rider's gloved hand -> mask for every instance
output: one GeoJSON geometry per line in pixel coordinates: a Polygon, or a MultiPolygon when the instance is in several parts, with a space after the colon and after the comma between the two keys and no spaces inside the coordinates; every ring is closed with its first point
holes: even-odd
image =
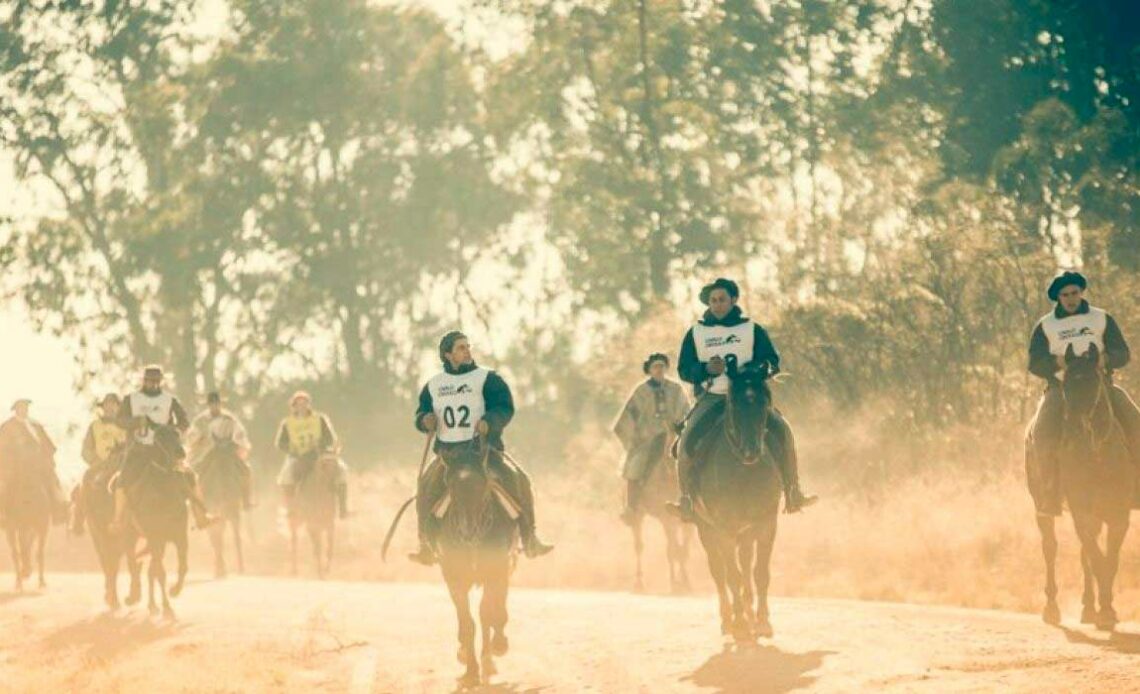
{"type": "Polygon", "coordinates": [[[725,370],[725,362],[720,356],[713,356],[706,366],[707,373],[713,376],[721,375],[725,370]]]}
{"type": "Polygon", "coordinates": [[[437,428],[438,424],[436,416],[431,413],[422,416],[421,423],[424,429],[429,433],[435,432],[437,428]]]}
{"type": "Polygon", "coordinates": [[[481,436],[485,436],[489,431],[489,423],[485,419],[481,419],[476,425],[476,429],[477,433],[481,436]]]}

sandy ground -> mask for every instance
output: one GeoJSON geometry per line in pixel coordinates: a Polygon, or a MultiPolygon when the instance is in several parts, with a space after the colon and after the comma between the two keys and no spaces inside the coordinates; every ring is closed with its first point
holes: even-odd
{"type": "MultiPolygon", "coordinates": [[[[1124,624],[1111,636],[1077,625],[1049,629],[1033,616],[1001,612],[835,600],[773,599],[774,639],[746,648],[726,645],[719,633],[713,598],[521,589],[510,595],[512,651],[498,662],[500,672],[484,692],[754,692],[887,690],[892,691],[1140,691],[1140,634],[1136,625],[1124,624]]],[[[453,611],[441,585],[428,583],[327,582],[239,577],[216,582],[192,578],[183,596],[176,601],[177,622],[153,618],[140,608],[109,613],[100,605],[101,579],[93,574],[56,574],[42,592],[0,593],[0,688],[6,691],[206,691],[448,692],[457,689],[453,611]]]]}

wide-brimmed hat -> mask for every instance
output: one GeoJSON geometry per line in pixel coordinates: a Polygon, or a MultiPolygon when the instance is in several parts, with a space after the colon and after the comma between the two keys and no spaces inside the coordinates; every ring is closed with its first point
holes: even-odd
{"type": "Polygon", "coordinates": [[[303,390],[296,390],[292,395],[289,400],[290,405],[294,404],[298,399],[303,399],[312,402],[312,397],[307,391],[303,390]]]}
{"type": "Polygon", "coordinates": [[[14,411],[22,404],[26,404],[30,405],[32,402],[32,400],[25,398],[17,398],[13,403],[10,409],[14,411]]]}

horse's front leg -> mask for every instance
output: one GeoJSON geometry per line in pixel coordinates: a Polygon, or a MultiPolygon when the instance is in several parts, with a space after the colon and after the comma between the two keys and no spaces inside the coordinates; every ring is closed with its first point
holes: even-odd
{"type": "Polygon", "coordinates": [[[458,626],[458,639],[459,645],[457,653],[457,660],[466,667],[465,673],[460,679],[460,684],[465,687],[475,687],[481,683],[480,666],[476,655],[474,639],[475,635],[475,623],[471,611],[469,601],[469,593],[471,585],[469,578],[446,574],[460,572],[445,572],[445,576],[451,597],[456,610],[458,626]]]}
{"type": "MultiPolygon", "coordinates": [[[[1055,573],[1055,566],[1058,548],[1054,517],[1037,514],[1036,519],[1041,539],[1043,556],[1045,565],[1045,590],[1046,604],[1041,616],[1046,624],[1057,625],[1061,623],[1061,615],[1057,599],[1058,592],[1055,573]]],[[[1086,570],[1086,595],[1091,596],[1091,585],[1088,581],[1088,574],[1086,570]]],[[[1082,565],[1087,564],[1084,560],[1082,552],[1082,565]]]]}
{"type": "Polygon", "coordinates": [[[1114,605],[1114,583],[1119,567],[1121,548],[1127,533],[1129,524],[1128,511],[1125,511],[1122,516],[1111,519],[1108,523],[1105,563],[1103,577],[1099,583],[1100,591],[1100,609],[1097,616],[1096,625],[1098,629],[1110,631],[1115,629],[1118,620],[1114,605]]]}
{"type": "Polygon", "coordinates": [[[23,581],[19,542],[18,536],[15,530],[10,527],[6,533],[12,559],[12,564],[15,575],[15,590],[20,593],[23,589],[23,581]]]}
{"type": "Polygon", "coordinates": [[[644,548],[643,531],[643,516],[639,515],[633,519],[630,525],[633,541],[635,560],[635,571],[634,592],[644,592],[643,567],[642,557],[644,548]]]}
{"type": "MultiPolygon", "coordinates": [[[[119,539],[116,535],[115,541],[119,543],[118,548],[125,556],[129,577],[130,587],[128,596],[125,601],[126,605],[133,606],[141,600],[142,589],[141,576],[141,563],[136,553],[137,538],[129,533],[126,538],[119,539]]],[[[117,575],[118,561],[116,558],[115,571],[117,575]]]]}
{"type": "Polygon", "coordinates": [[[46,588],[45,571],[45,558],[44,560],[46,540],[48,529],[45,527],[38,532],[36,538],[36,555],[38,575],[38,584],[41,589],[46,588]]]}
{"type": "Polygon", "coordinates": [[[233,539],[236,551],[237,564],[239,573],[244,573],[245,571],[243,551],[241,530],[242,514],[239,512],[231,526],[233,530],[233,539]]]}
{"type": "Polygon", "coordinates": [[[170,594],[176,598],[182,591],[185,583],[185,579],[188,572],[188,529],[186,525],[182,525],[179,529],[174,544],[175,544],[177,564],[177,576],[175,585],[171,588],[170,594]]]}
{"type": "Polygon", "coordinates": [[[756,631],[757,635],[763,638],[771,638],[774,633],[770,620],[768,597],[771,574],[771,559],[776,538],[777,523],[773,518],[769,527],[759,534],[756,541],[756,561],[753,571],[753,581],[755,585],[755,609],[756,631]]]}

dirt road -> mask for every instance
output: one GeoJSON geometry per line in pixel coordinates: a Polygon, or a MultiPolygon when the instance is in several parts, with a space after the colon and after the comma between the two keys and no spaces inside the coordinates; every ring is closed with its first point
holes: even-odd
{"type": "MultiPolygon", "coordinates": [[[[750,648],[727,648],[719,634],[712,596],[678,598],[590,592],[518,590],[511,595],[511,653],[499,661],[500,673],[485,692],[753,692],[886,690],[891,691],[1140,691],[1140,633],[1127,623],[1112,637],[1084,628],[1049,629],[1031,615],[845,601],[774,599],[775,638],[750,648]]],[[[53,575],[46,590],[24,594],[0,593],[0,688],[6,691],[209,691],[453,692],[460,669],[454,658],[454,614],[442,586],[432,584],[319,582],[256,578],[191,582],[176,604],[177,622],[152,618],[140,608],[110,614],[100,606],[100,579],[90,574],[53,575]]]]}

